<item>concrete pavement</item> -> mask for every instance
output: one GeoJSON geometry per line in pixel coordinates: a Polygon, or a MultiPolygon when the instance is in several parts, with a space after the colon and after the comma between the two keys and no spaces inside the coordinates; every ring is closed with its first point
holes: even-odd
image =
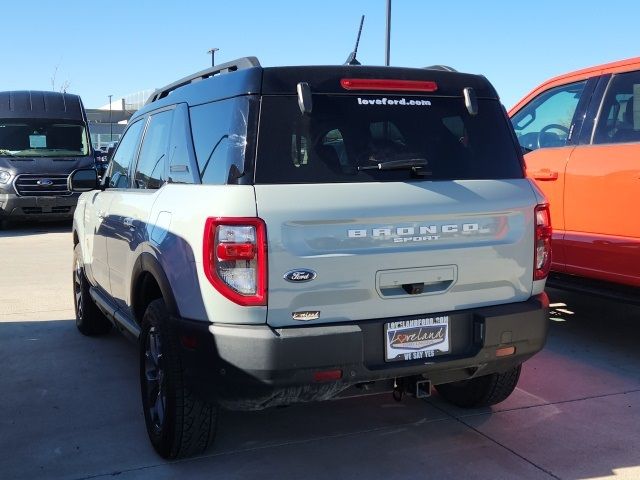
{"type": "Polygon", "coordinates": [[[78,479],[118,477],[124,479],[222,478],[443,479],[565,479],[640,479],[640,309],[556,291],[551,296],[557,304],[546,349],[525,365],[518,390],[507,401],[489,410],[460,410],[434,397],[426,401],[407,398],[400,403],[385,395],[246,413],[225,412],[220,421],[216,445],[203,457],[170,463],[156,456],[147,439],[139,396],[136,347],[115,333],[102,338],[85,338],[75,330],[71,289],[72,244],[69,224],[13,229],[0,234],[0,479],[78,479]]]}

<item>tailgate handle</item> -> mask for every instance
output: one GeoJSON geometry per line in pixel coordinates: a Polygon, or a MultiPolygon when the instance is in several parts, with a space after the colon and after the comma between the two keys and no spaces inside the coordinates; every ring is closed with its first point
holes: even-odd
{"type": "Polygon", "coordinates": [[[380,286],[380,292],[384,297],[388,297],[402,295],[416,295],[437,293],[446,291],[452,284],[454,280],[446,280],[442,281],[423,283],[418,282],[414,283],[404,283],[396,285],[392,285],[380,286]]]}
{"type": "Polygon", "coordinates": [[[377,272],[377,285],[379,294],[384,298],[442,293],[447,291],[455,282],[457,277],[457,266],[441,266],[439,267],[429,267],[402,269],[381,271],[377,272]]]}

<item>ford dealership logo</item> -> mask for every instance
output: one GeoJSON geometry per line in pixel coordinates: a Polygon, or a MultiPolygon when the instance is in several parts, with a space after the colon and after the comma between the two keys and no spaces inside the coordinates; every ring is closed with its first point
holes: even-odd
{"type": "Polygon", "coordinates": [[[317,275],[315,271],[304,269],[299,269],[295,270],[292,270],[284,274],[284,279],[290,282],[298,283],[307,282],[315,279],[317,275]]]}
{"type": "Polygon", "coordinates": [[[38,186],[51,186],[53,185],[53,181],[49,179],[41,179],[36,182],[38,186]]]}

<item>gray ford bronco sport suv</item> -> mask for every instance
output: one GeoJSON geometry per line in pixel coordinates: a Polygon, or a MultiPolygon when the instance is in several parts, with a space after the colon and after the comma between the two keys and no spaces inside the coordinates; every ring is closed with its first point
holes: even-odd
{"type": "Polygon", "coordinates": [[[138,342],[142,401],[149,438],[160,456],[173,458],[202,453],[213,440],[219,408],[248,410],[386,391],[428,396],[433,386],[443,398],[466,408],[502,402],[516,387],[522,363],[542,348],[546,338],[548,301],[543,291],[550,261],[551,226],[545,198],[524,175],[522,155],[498,95],[485,77],[435,69],[355,66],[261,67],[256,58],[244,58],[192,75],[155,92],[144,107],[133,116],[100,186],[94,170],[76,170],[69,183],[73,191],[83,191],[74,218],[74,286],[77,328],[85,335],[106,334],[113,326],[138,342]]]}

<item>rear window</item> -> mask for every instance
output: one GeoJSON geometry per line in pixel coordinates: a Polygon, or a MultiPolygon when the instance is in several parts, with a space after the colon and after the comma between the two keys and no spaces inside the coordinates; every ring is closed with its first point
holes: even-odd
{"type": "Polygon", "coordinates": [[[255,175],[255,182],[259,184],[363,182],[422,180],[489,179],[523,178],[523,171],[510,128],[498,100],[478,99],[478,114],[472,117],[467,111],[462,98],[364,95],[313,95],[313,114],[301,115],[296,96],[264,96],[262,101],[255,175]],[[399,170],[380,170],[368,168],[384,162],[403,160],[426,162],[417,175],[410,167],[399,170]]]}

